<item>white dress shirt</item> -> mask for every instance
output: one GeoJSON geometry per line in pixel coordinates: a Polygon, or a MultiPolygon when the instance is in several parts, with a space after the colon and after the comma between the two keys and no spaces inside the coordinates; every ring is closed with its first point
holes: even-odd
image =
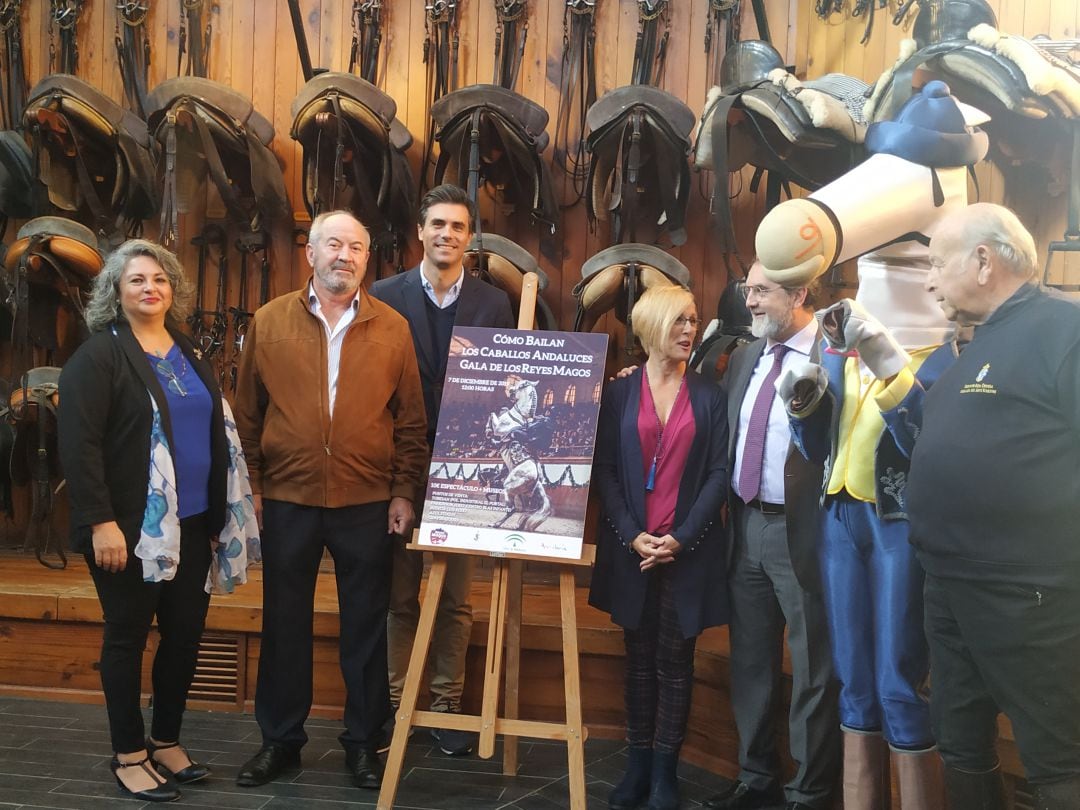
{"type": "Polygon", "coordinates": [[[312,286],[309,282],[308,297],[311,311],[324,326],[327,336],[328,392],[329,411],[332,417],[336,399],[336,391],[343,340],[347,328],[353,321],[358,310],[359,302],[359,291],[333,328],[329,324],[323,312],[321,304],[312,286]]]}
{"type": "MultiPolygon", "coordinates": [[[[779,395],[774,395],[769,413],[766,434],[759,499],[765,502],[783,504],[785,500],[784,478],[785,466],[791,442],[789,419],[779,395]]],[[[776,342],[767,338],[767,344],[753,371],[740,409],[734,467],[732,474],[732,488],[739,494],[739,480],[747,432],[753,408],[759,391],[774,362],[774,356],[771,351],[776,342]]],[[[818,328],[817,321],[813,319],[803,329],[784,342],[788,349],[782,361],[781,374],[796,363],[808,360],[817,337],[818,328]]]]}
{"type": "Polygon", "coordinates": [[[420,274],[422,282],[422,287],[428,298],[438,307],[442,309],[447,308],[457,301],[460,295],[461,290],[465,273],[464,267],[462,267],[459,277],[455,282],[446,292],[442,301],[443,302],[439,302],[434,289],[424,272],[424,265],[422,260],[420,268],[420,274]]]}

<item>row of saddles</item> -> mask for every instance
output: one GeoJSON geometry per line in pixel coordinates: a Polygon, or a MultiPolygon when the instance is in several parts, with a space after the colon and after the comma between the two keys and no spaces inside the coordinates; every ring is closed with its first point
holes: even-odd
{"type": "MultiPolygon", "coordinates": [[[[1080,72],[1025,39],[1001,35],[988,8],[980,24],[946,42],[919,43],[871,86],[852,77],[832,75],[801,83],[787,71],[782,55],[765,41],[741,41],[729,47],[721,62],[719,86],[711,89],[701,121],[681,99],[653,86],[631,85],[605,92],[585,113],[582,134],[592,155],[584,195],[591,218],[613,221],[613,241],[653,241],[663,231],[675,245],[685,240],[685,215],[690,189],[688,154],[695,167],[734,171],[747,163],[819,185],[834,179],[809,170],[816,163],[840,173],[862,158],[861,143],[868,122],[890,117],[911,93],[910,83],[893,81],[928,61],[952,85],[958,98],[979,96],[1019,115],[1035,119],[1080,117],[1080,72]],[[739,140],[739,132],[770,145],[779,167],[739,140]],[[801,161],[789,148],[777,152],[775,138],[808,147],[817,160],[801,161]]],[[[215,187],[230,220],[258,231],[292,212],[280,164],[272,150],[275,128],[244,94],[208,78],[178,77],[162,82],[147,94],[143,119],[77,76],[51,73],[31,90],[13,130],[0,132],[0,214],[19,220],[61,211],[113,240],[160,212],[164,243],[176,238],[176,214],[198,209],[208,183],[215,187]]],[[[303,146],[303,195],[309,213],[348,207],[373,229],[377,242],[407,234],[415,213],[416,184],[406,154],[414,138],[398,117],[395,99],[353,73],[323,72],[308,80],[291,103],[291,136],[303,146]]],[[[423,184],[450,181],[469,188],[496,187],[504,205],[554,229],[560,217],[545,158],[549,143],[547,109],[502,86],[482,84],[459,88],[435,100],[430,109],[433,135],[440,147],[437,160],[425,160],[423,184]]],[[[568,155],[553,154],[555,164],[566,166],[568,155]]]]}

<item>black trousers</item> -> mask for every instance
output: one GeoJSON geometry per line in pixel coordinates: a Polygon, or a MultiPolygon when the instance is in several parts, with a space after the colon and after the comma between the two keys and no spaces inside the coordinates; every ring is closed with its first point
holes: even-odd
{"type": "Polygon", "coordinates": [[[303,727],[312,705],[313,603],[320,562],[325,547],[334,558],[340,617],[340,665],[346,688],[345,730],[340,739],[347,752],[374,748],[381,740],[381,728],[391,714],[388,677],[386,622],[389,605],[393,537],[387,533],[388,501],[338,508],[321,508],[263,499],[263,623],[255,708],[264,742],[298,750],[308,739],[303,727]]]}
{"type": "Polygon", "coordinates": [[[180,562],[174,580],[156,583],[143,582],[141,561],[130,552],[125,570],[114,574],[104,571],[95,564],[92,551],[85,556],[103,611],[105,623],[100,665],[113,749],[119,753],[132,753],[145,748],[145,732],[140,703],[142,659],[152,621],[156,614],[160,639],[152,667],[153,709],[151,736],[162,742],[178,741],[188,692],[194,673],[209,602],[205,585],[212,555],[204,513],[181,520],[181,541],[180,562]]]}
{"type": "Polygon", "coordinates": [[[1009,717],[1029,782],[1044,784],[1080,777],[1080,588],[935,577],[927,573],[924,589],[925,625],[931,658],[931,722],[942,758],[949,767],[979,773],[997,766],[997,714],[1002,711],[1009,717]]]}

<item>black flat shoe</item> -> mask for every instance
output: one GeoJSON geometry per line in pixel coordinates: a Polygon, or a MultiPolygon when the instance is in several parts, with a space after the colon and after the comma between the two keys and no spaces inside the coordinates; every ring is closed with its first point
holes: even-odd
{"type": "Polygon", "coordinates": [[[243,765],[237,776],[236,785],[244,787],[250,787],[259,786],[271,781],[286,772],[298,770],[301,764],[299,751],[289,749],[276,745],[265,745],[256,755],[243,765]]]}
{"type": "Polygon", "coordinates": [[[195,762],[188,754],[189,765],[178,771],[172,771],[154,758],[154,752],[177,747],[187,755],[186,750],[177,742],[166,744],[156,744],[148,737],[146,744],[149,756],[154,762],[155,767],[166,773],[171,774],[175,781],[181,784],[186,784],[198,781],[205,778],[211,774],[211,767],[195,762]]]}
{"type": "Polygon", "coordinates": [[[346,756],[346,765],[352,777],[352,781],[357,787],[367,789],[380,789],[382,781],[384,767],[378,753],[374,751],[363,750],[355,752],[348,752],[346,756]]]}
{"type": "Polygon", "coordinates": [[[109,764],[119,787],[124,793],[144,801],[155,802],[168,802],[178,800],[181,796],[181,792],[175,783],[168,777],[157,773],[149,763],[149,757],[136,762],[128,763],[121,763],[115,755],[109,764]],[[140,768],[144,770],[158,783],[157,787],[139,791],[132,791],[124,784],[117,771],[128,768],[140,768]]]}

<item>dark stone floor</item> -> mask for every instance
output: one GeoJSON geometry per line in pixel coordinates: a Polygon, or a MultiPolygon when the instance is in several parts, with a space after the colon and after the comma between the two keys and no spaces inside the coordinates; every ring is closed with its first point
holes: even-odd
{"type": "MultiPolygon", "coordinates": [[[[122,796],[108,767],[111,754],[104,707],[0,697],[0,808],[59,808],[81,810],[151,806],[122,796]]],[[[344,755],[336,739],[341,729],[337,721],[310,720],[306,728],[311,739],[303,752],[303,771],[259,788],[238,788],[233,780],[240,765],[258,749],[260,736],[253,716],[192,711],[186,715],[183,739],[194,758],[215,767],[211,778],[184,788],[183,798],[172,806],[254,809],[300,808],[318,810],[375,806],[377,792],[353,788],[344,770],[344,755]]],[[[565,745],[522,739],[520,746],[520,771],[517,777],[501,776],[501,749],[491,761],[474,756],[451,759],[434,748],[427,730],[417,729],[410,743],[395,807],[416,810],[551,810],[569,807],[565,745]]],[[[625,746],[612,741],[590,740],[585,749],[588,808],[607,808],[606,795],[623,770],[625,746]]],[[[693,808],[728,784],[724,779],[684,763],[679,769],[685,808],[693,808]]]]}

